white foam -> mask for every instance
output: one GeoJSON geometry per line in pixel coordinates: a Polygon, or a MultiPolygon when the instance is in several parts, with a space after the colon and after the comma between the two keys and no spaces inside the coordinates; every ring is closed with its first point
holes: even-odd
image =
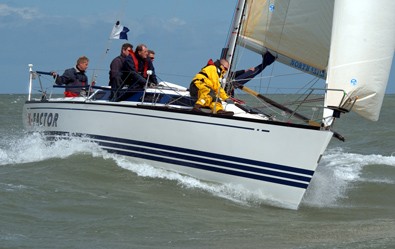
{"type": "Polygon", "coordinates": [[[0,189],[5,190],[3,191],[11,192],[27,189],[28,187],[24,185],[18,185],[6,183],[0,183],[0,189]]]}
{"type": "MultiPolygon", "coordinates": [[[[395,182],[388,179],[366,179],[361,177],[361,172],[365,166],[379,164],[389,166],[395,166],[395,157],[391,156],[373,155],[364,155],[352,153],[346,153],[341,149],[337,148],[328,151],[324,156],[315,174],[304,199],[302,205],[325,207],[339,207],[338,200],[343,198],[347,198],[347,192],[353,182],[362,181],[374,182],[389,184],[395,182]]],[[[156,168],[147,164],[136,164],[132,159],[115,155],[108,155],[121,167],[134,172],[139,176],[164,179],[173,180],[184,187],[203,190],[213,195],[245,205],[256,205],[265,204],[287,207],[281,203],[273,203],[269,197],[257,192],[251,192],[237,184],[216,184],[198,180],[192,177],[179,174],[174,172],[156,168]]]]}
{"type": "Polygon", "coordinates": [[[283,203],[274,202],[270,197],[264,195],[262,191],[251,192],[239,184],[222,184],[203,181],[192,177],[175,172],[157,168],[145,163],[141,164],[134,162],[133,159],[117,155],[109,154],[106,156],[111,158],[116,162],[118,166],[131,171],[142,177],[146,177],[163,179],[175,181],[181,186],[185,188],[203,190],[217,197],[223,198],[242,205],[251,206],[255,206],[263,204],[266,204],[288,208],[293,208],[295,207],[290,207],[283,203]]]}
{"type": "Polygon", "coordinates": [[[59,140],[52,142],[46,141],[40,133],[33,133],[19,138],[7,137],[2,142],[4,148],[0,148],[0,165],[15,164],[34,162],[46,160],[52,158],[65,158],[75,154],[84,153],[95,154],[101,154],[101,150],[97,144],[89,142],[82,138],[72,138],[69,140],[59,140]]]}
{"type": "Polygon", "coordinates": [[[315,174],[307,192],[303,200],[303,205],[323,207],[337,207],[339,199],[347,198],[347,192],[354,182],[373,182],[386,184],[394,182],[388,179],[371,179],[363,178],[361,175],[363,168],[370,165],[383,165],[392,167],[395,166],[395,157],[391,156],[373,155],[364,155],[344,152],[339,148],[329,150],[324,156],[315,174]]]}
{"type": "Polygon", "coordinates": [[[118,165],[123,168],[131,171],[142,177],[146,177],[163,179],[175,181],[183,187],[193,189],[197,189],[201,190],[206,191],[216,196],[234,201],[240,203],[245,203],[246,199],[242,189],[234,186],[217,184],[213,183],[205,182],[197,179],[190,176],[183,175],[176,172],[166,170],[154,167],[148,164],[143,163],[143,164],[136,163],[130,158],[125,157],[121,156],[108,154],[108,156],[115,160],[118,165]]]}
{"type": "Polygon", "coordinates": [[[5,148],[0,148],[0,165],[19,164],[23,163],[36,162],[54,158],[66,158],[74,154],[89,154],[107,159],[112,159],[121,167],[131,171],[142,177],[147,177],[172,180],[177,182],[181,187],[203,190],[218,196],[237,202],[243,202],[248,199],[242,189],[236,187],[204,182],[189,176],[182,175],[178,173],[153,167],[147,164],[139,164],[134,162],[132,158],[125,157],[118,155],[108,153],[100,149],[98,145],[87,141],[82,138],[74,138],[49,142],[45,140],[43,136],[37,133],[32,134],[17,138],[9,137],[2,140],[2,144],[6,144],[5,148]]]}

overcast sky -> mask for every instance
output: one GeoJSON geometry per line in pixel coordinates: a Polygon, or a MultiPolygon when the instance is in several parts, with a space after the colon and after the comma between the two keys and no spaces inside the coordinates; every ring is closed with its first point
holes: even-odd
{"type": "MultiPolygon", "coordinates": [[[[141,43],[156,51],[156,58],[154,63],[159,79],[177,83],[188,86],[192,78],[210,58],[217,59],[225,44],[237,0],[147,0],[143,1],[127,0],[114,1],[72,0],[63,1],[45,0],[10,0],[0,2],[0,30],[1,34],[0,59],[0,71],[1,87],[0,93],[28,93],[28,63],[34,64],[34,69],[40,71],[57,71],[62,74],[65,69],[74,66],[77,58],[82,55],[86,55],[90,60],[88,76],[91,80],[94,71],[97,76],[98,85],[108,85],[108,70],[111,60],[119,54],[121,45],[126,40],[108,40],[115,21],[120,20],[123,25],[129,28],[128,41],[134,45],[141,43]]],[[[386,93],[395,93],[395,66],[393,65],[386,93]]],[[[242,66],[249,67],[260,63],[260,56],[254,55],[248,57],[242,66]]],[[[284,67],[276,62],[273,66],[277,71],[270,69],[271,73],[280,74],[284,67]]]]}

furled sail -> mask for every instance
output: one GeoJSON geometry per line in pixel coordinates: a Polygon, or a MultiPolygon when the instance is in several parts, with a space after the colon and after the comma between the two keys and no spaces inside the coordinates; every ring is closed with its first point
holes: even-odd
{"type": "Polygon", "coordinates": [[[352,107],[353,111],[366,118],[374,121],[378,120],[381,107],[391,67],[395,46],[395,1],[391,0],[382,0],[378,1],[362,0],[356,2],[352,0],[339,0],[335,2],[332,38],[328,71],[327,84],[329,89],[340,89],[345,92],[333,91],[328,91],[326,101],[326,106],[340,106],[346,108],[352,107]]]}

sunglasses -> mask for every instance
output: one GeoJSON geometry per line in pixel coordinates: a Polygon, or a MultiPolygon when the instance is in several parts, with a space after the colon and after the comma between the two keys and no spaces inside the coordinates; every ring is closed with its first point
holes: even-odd
{"type": "Polygon", "coordinates": [[[221,67],[224,69],[222,70],[228,71],[228,68],[221,64],[221,67]]]}

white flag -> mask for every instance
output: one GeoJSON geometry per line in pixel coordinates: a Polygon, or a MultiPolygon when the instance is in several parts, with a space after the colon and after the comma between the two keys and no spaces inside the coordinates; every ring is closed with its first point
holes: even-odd
{"type": "Polygon", "coordinates": [[[127,36],[127,32],[129,32],[129,30],[128,28],[121,25],[119,21],[117,21],[112,30],[110,37],[110,39],[124,39],[128,40],[127,36]]]}

